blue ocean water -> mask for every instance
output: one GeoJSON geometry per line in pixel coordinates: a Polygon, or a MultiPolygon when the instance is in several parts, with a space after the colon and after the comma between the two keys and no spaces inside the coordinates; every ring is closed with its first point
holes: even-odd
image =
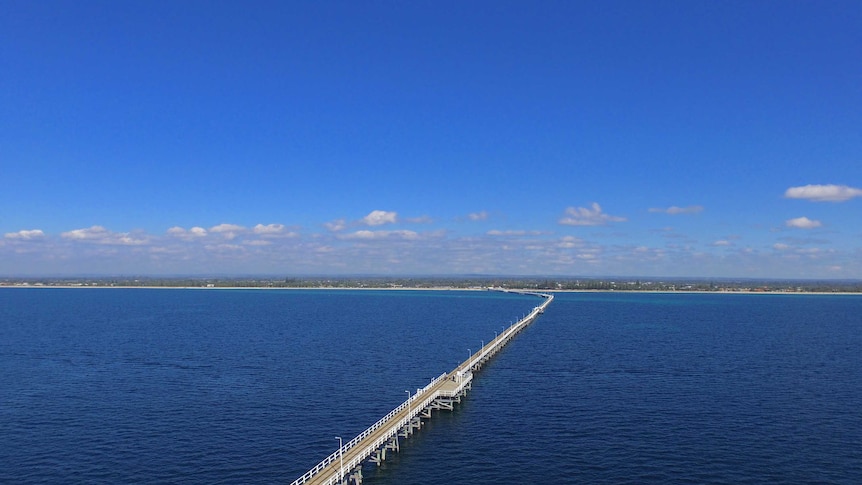
{"type": "MultiPolygon", "coordinates": [[[[291,481],[337,448],[336,435],[351,438],[406,399],[405,390],[414,390],[466,358],[469,351],[536,305],[534,297],[485,292],[82,289],[0,289],[0,483],[271,483],[291,481]]],[[[544,314],[477,374],[472,391],[454,413],[441,412],[379,468],[366,469],[365,484],[472,483],[862,483],[862,296],[566,293],[559,295],[544,314]]]]}

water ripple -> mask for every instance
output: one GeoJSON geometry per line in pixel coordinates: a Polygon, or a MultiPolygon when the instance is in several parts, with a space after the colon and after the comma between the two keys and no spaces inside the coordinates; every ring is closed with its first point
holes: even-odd
{"type": "MultiPolygon", "coordinates": [[[[352,437],[405,399],[403,389],[414,389],[454,365],[507,322],[535,305],[531,298],[492,294],[360,292],[30,291],[0,291],[0,302],[9,318],[0,329],[0,483],[281,483],[292,480],[336,448],[335,436],[352,437]]],[[[862,405],[862,297],[750,298],[727,295],[637,295],[561,294],[539,320],[480,371],[473,390],[454,412],[441,412],[379,468],[367,468],[366,484],[627,483],[858,483],[862,473],[862,426],[857,414],[862,405]]]]}

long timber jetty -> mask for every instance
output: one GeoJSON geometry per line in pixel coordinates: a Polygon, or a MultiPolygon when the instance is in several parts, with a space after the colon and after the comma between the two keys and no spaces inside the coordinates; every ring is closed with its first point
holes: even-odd
{"type": "Polygon", "coordinates": [[[406,438],[422,427],[423,419],[430,419],[433,410],[453,410],[455,403],[460,403],[461,399],[472,386],[473,372],[479,369],[518,333],[532,323],[554,299],[551,294],[509,290],[499,290],[536,296],[546,299],[542,304],[533,308],[531,312],[502,332],[450,372],[441,374],[359,435],[346,443],[292,483],[291,485],[311,484],[316,485],[362,485],[362,464],[369,461],[380,465],[385,459],[388,451],[396,452],[400,449],[399,438],[406,438]]]}

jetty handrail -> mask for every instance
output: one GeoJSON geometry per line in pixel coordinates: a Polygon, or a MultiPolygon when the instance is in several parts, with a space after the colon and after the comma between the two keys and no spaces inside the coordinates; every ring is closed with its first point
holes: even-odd
{"type": "MultiPolygon", "coordinates": [[[[431,384],[420,390],[410,399],[400,405],[352,440],[320,462],[320,463],[290,484],[298,485],[306,482],[323,469],[341,457],[347,450],[352,448],[373,432],[382,427],[385,422],[405,408],[409,402],[416,401],[415,396],[422,395],[431,387],[446,377],[448,373],[444,373],[433,380],[431,384]]],[[[345,468],[349,469],[361,463],[371,452],[379,447],[424,408],[444,394],[442,390],[437,390],[426,397],[404,418],[391,425],[388,431],[375,441],[364,448],[356,457],[345,464],[345,468]]],[[[335,483],[331,479],[329,483],[335,483]]]]}
{"type": "Polygon", "coordinates": [[[363,439],[378,429],[390,419],[410,404],[415,397],[422,394],[435,384],[446,377],[448,373],[444,373],[434,379],[427,385],[412,396],[364,431],[321,461],[314,467],[292,483],[291,485],[297,485],[305,482],[321,470],[336,460],[363,439]]]}
{"type": "MultiPolygon", "coordinates": [[[[351,469],[364,461],[371,453],[382,445],[401,428],[423,409],[441,396],[448,396],[454,392],[450,391],[445,392],[442,390],[438,389],[426,397],[405,417],[392,425],[387,432],[371,443],[367,445],[351,460],[345,463],[344,468],[351,469]]],[[[333,477],[327,481],[327,484],[334,484],[338,483],[338,477],[333,477]]],[[[434,383],[439,382],[440,378],[436,378],[434,383]]],[[[444,377],[448,374],[444,374],[440,377],[444,377]]],[[[460,392],[458,389],[454,394],[460,392]]],[[[293,482],[297,484],[302,482],[293,482]]]]}
{"type": "Polygon", "coordinates": [[[550,294],[524,291],[514,290],[497,290],[499,291],[527,295],[538,296],[546,299],[546,301],[532,310],[529,314],[511,325],[501,334],[494,340],[490,342],[468,359],[468,364],[464,369],[471,369],[479,362],[484,360],[488,354],[494,351],[506,342],[510,336],[518,331],[526,323],[531,321],[539,315],[550,303],[554,297],[550,294]]]}
{"type": "MultiPolygon", "coordinates": [[[[423,394],[425,392],[431,387],[442,379],[446,377],[447,373],[444,373],[434,379],[427,385],[423,388],[418,390],[415,394],[402,403],[388,414],[344,445],[343,450],[344,452],[356,445],[360,441],[374,431],[378,429],[390,418],[395,415],[413,401],[415,400],[416,396],[423,394]]],[[[334,454],[338,454],[340,450],[336,450],[334,454]]]]}
{"type": "MultiPolygon", "coordinates": [[[[550,294],[526,291],[498,289],[500,291],[541,297],[547,300],[540,305],[535,307],[530,313],[511,325],[502,333],[456,368],[451,374],[458,374],[461,378],[458,390],[472,380],[472,370],[476,365],[505,344],[516,333],[536,318],[550,304],[554,297],[550,294]]],[[[290,485],[301,485],[309,480],[322,470],[337,460],[367,437],[385,425],[389,420],[416,401],[428,391],[442,380],[447,378],[450,373],[444,372],[424,387],[418,390],[405,401],[358,435],[325,458],[315,466],[300,477],[293,481],[290,485]]],[[[365,446],[362,451],[346,464],[345,468],[351,469],[364,461],[374,450],[378,448],[420,412],[444,393],[439,389],[424,398],[419,405],[415,405],[405,417],[392,424],[386,432],[372,443],[365,446]]],[[[335,484],[340,478],[334,477],[328,480],[326,484],[335,484]]]]}

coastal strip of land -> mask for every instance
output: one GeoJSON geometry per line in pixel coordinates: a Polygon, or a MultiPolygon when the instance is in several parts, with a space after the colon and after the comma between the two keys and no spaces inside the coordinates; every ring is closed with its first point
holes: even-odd
{"type": "Polygon", "coordinates": [[[737,293],[780,294],[795,293],[818,294],[862,294],[862,280],[761,280],[757,279],[609,278],[457,277],[155,277],[54,277],[30,278],[0,277],[0,287],[29,288],[158,288],[250,289],[391,290],[481,291],[489,288],[541,292],[612,292],[709,293],[737,293]]]}

